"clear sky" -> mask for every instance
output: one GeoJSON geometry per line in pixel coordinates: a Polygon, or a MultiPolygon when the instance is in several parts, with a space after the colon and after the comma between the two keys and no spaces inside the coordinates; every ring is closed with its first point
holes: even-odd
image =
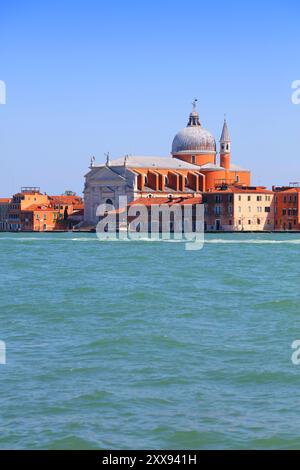
{"type": "Polygon", "coordinates": [[[95,155],[98,163],[105,161],[104,152],[110,151],[113,159],[126,154],[168,156],[173,137],[180,128],[185,127],[193,98],[197,96],[201,121],[219,140],[225,112],[232,139],[232,161],[252,170],[254,184],[287,184],[291,181],[300,181],[300,106],[293,105],[291,83],[300,78],[300,1],[223,1],[134,0],[30,1],[0,0],[0,79],[6,82],[8,103],[0,106],[0,197],[11,195],[22,186],[37,185],[52,195],[70,188],[81,194],[91,155],[95,155]]]}

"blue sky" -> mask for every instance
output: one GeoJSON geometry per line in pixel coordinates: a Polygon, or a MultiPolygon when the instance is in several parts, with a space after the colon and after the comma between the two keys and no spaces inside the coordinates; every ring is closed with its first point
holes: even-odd
{"type": "Polygon", "coordinates": [[[0,107],[0,197],[11,195],[22,186],[37,185],[49,193],[61,193],[68,188],[81,193],[91,154],[95,155],[98,162],[105,161],[104,152],[110,151],[113,159],[126,154],[167,156],[170,152],[172,140],[177,131],[186,125],[193,98],[197,97],[202,125],[212,131],[218,141],[225,111],[232,139],[232,161],[253,170],[253,183],[269,185],[300,181],[300,106],[293,105],[291,83],[300,78],[299,59],[299,28],[300,4],[296,1],[257,1],[247,2],[154,0],[132,1],[29,1],[0,0],[0,79],[5,81],[7,89],[7,104],[0,107]]]}

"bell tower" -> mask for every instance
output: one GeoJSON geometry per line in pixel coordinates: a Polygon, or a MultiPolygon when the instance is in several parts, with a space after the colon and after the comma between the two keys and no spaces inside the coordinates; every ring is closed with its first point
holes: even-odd
{"type": "Polygon", "coordinates": [[[231,148],[231,140],[229,134],[226,117],[225,115],[222,133],[220,140],[220,166],[224,168],[225,168],[226,174],[226,180],[228,179],[230,170],[231,148]]]}

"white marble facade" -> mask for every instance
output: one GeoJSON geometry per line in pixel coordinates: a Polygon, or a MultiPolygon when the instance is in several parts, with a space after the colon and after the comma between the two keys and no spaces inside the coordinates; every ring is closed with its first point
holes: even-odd
{"type": "Polygon", "coordinates": [[[119,196],[127,196],[128,202],[132,201],[137,188],[136,187],[136,175],[128,169],[124,165],[111,167],[104,165],[100,166],[91,166],[89,171],[85,176],[84,201],[84,218],[86,223],[96,225],[99,219],[96,214],[97,208],[100,204],[113,204],[117,210],[119,206],[119,196]]]}

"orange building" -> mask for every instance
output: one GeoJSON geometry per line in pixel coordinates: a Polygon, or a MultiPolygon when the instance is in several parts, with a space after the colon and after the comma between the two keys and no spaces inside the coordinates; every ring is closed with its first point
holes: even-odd
{"type": "Polygon", "coordinates": [[[49,205],[49,196],[41,193],[39,187],[23,187],[20,192],[13,196],[9,205],[8,212],[7,228],[11,231],[17,231],[21,230],[21,212],[33,204],[38,204],[49,205]]]}
{"type": "Polygon", "coordinates": [[[75,223],[79,223],[83,218],[82,210],[84,206],[82,198],[73,193],[59,196],[49,196],[40,192],[40,188],[34,187],[23,187],[21,191],[13,196],[7,206],[7,215],[5,224],[0,225],[0,230],[15,231],[40,231],[67,230],[71,228],[75,223]],[[68,218],[73,215],[77,215],[73,220],[68,218]]]}
{"type": "Polygon", "coordinates": [[[275,195],[275,230],[282,231],[300,231],[300,187],[296,186],[272,187],[275,195]]]}
{"type": "Polygon", "coordinates": [[[36,231],[40,232],[42,231],[65,230],[66,226],[63,216],[60,211],[50,206],[34,204],[21,211],[20,217],[21,225],[20,231],[36,231]]]}
{"type": "Polygon", "coordinates": [[[55,209],[59,210],[59,212],[65,216],[70,215],[77,211],[83,210],[84,206],[82,198],[73,193],[74,194],[67,194],[55,196],[49,196],[50,202],[52,207],[55,209]]]}

